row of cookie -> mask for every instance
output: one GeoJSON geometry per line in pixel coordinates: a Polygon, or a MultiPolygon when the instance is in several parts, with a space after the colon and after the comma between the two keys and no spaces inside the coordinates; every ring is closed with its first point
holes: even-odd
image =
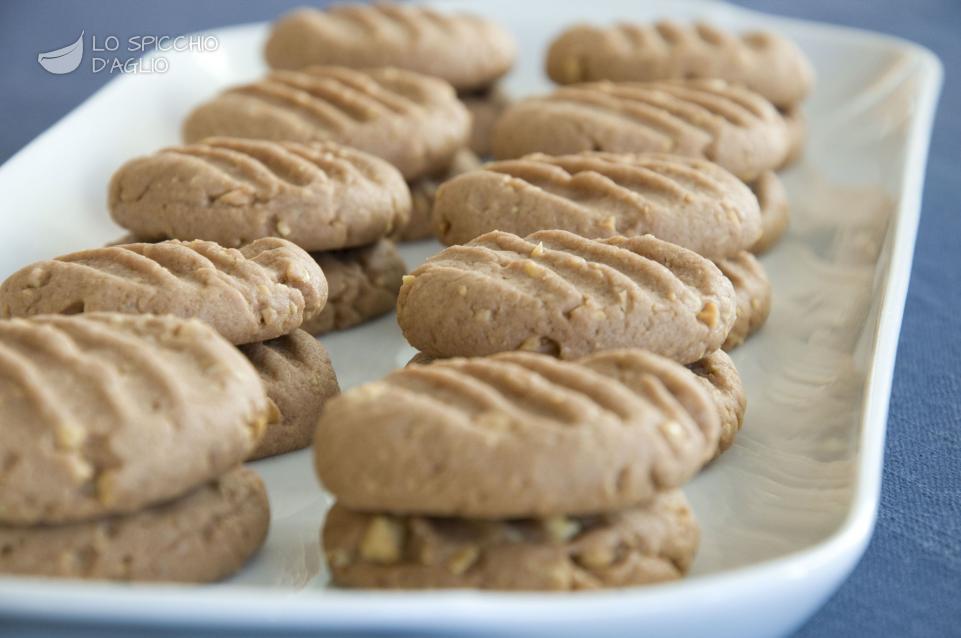
{"type": "Polygon", "coordinates": [[[31,264],[14,273],[0,285],[0,318],[25,317],[43,314],[74,314],[89,312],[166,315],[203,320],[242,351],[259,372],[273,410],[264,436],[248,458],[256,459],[309,446],[317,415],[326,399],[340,391],[326,349],[300,327],[317,321],[326,305],[328,287],[323,271],[309,254],[286,240],[266,237],[234,250],[212,242],[168,240],[156,243],[131,243],[86,250],[31,264]]]}
{"type": "MultiPolygon", "coordinates": [[[[336,6],[325,10],[301,9],[282,17],[273,26],[265,48],[265,59],[273,69],[295,71],[314,66],[341,66],[357,68],[392,66],[443,79],[456,89],[475,118],[472,148],[483,157],[490,148],[489,129],[506,100],[493,86],[513,66],[517,51],[511,35],[496,24],[477,15],[441,13],[423,6],[381,4],[336,6]]],[[[646,24],[620,23],[606,28],[583,24],[568,28],[550,43],[545,64],[548,76],[560,85],[600,82],[649,82],[692,79],[718,79],[747,88],[773,104],[789,122],[794,142],[791,156],[796,156],[804,140],[804,119],[799,107],[815,81],[811,64],[794,43],[774,33],[759,31],[734,34],[703,22],[680,24],[666,20],[646,24]]]]}
{"type": "Polygon", "coordinates": [[[423,355],[382,380],[350,390],[326,405],[317,430],[314,459],[320,480],[338,499],[326,518],[322,540],[334,583],[341,586],[403,588],[464,587],[498,589],[578,590],[643,584],[679,578],[688,570],[698,547],[699,531],[690,507],[679,488],[717,453],[725,419],[741,420],[745,406],[743,388],[729,356],[717,351],[689,368],[641,349],[606,350],[571,362],[532,352],[503,353],[481,358],[454,358],[424,363],[423,355]]]}
{"type": "MultiPolygon", "coordinates": [[[[272,408],[256,371],[240,352],[206,323],[174,317],[94,312],[75,316],[48,315],[0,321],[0,417],[4,428],[0,443],[2,489],[0,493],[0,573],[87,578],[205,582],[217,580],[238,570],[265,540],[270,517],[266,490],[257,474],[241,465],[260,442],[272,408]]],[[[37,268],[33,285],[42,290],[48,273],[37,268]]]]}

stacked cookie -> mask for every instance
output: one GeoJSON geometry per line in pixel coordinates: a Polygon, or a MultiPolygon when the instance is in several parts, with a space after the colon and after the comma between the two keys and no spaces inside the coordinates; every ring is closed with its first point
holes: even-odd
{"type": "Polygon", "coordinates": [[[128,162],[115,173],[110,184],[108,200],[112,218],[138,241],[205,239],[233,248],[263,237],[281,237],[308,251],[323,268],[330,287],[327,302],[316,316],[307,317],[302,328],[316,335],[332,329],[343,329],[390,311],[406,267],[389,238],[407,223],[411,207],[409,191],[399,172],[385,161],[364,152],[332,142],[294,143],[235,138],[208,138],[194,144],[170,148],[128,162]]]}
{"type": "Polygon", "coordinates": [[[773,33],[757,31],[734,34],[702,22],[682,25],[669,21],[660,21],[652,24],[620,24],[610,27],[578,25],[566,30],[552,42],[547,53],[546,70],[551,79],[562,85],[601,81],[622,82],[643,82],[688,79],[719,79],[743,86],[766,99],[780,111],[788,125],[789,149],[780,166],[793,162],[803,150],[806,125],[799,106],[813,86],[814,76],[810,62],[793,42],[773,33]]]}
{"type": "Polygon", "coordinates": [[[639,349],[608,350],[568,362],[537,353],[504,353],[484,358],[457,358],[406,367],[378,381],[348,391],[327,404],[317,430],[316,467],[322,482],[337,498],[323,529],[323,541],[334,584],[353,587],[465,587],[499,589],[581,590],[641,584],[678,578],[687,571],[698,545],[699,531],[683,494],[677,489],[712,456],[718,444],[720,421],[710,380],[668,359],[639,349]]]}
{"type": "MultiPolygon", "coordinates": [[[[195,143],[212,136],[224,136],[275,141],[314,142],[335,142],[353,147],[390,162],[411,185],[422,178],[447,172],[457,153],[466,146],[470,131],[470,116],[450,85],[439,79],[391,67],[353,68],[338,66],[312,66],[299,71],[275,70],[256,83],[231,88],[195,109],[184,122],[183,134],[187,143],[195,143]]],[[[403,225],[396,227],[398,235],[405,235],[406,218],[403,225]]]]}
{"type": "MultiPolygon", "coordinates": [[[[259,442],[268,418],[269,404],[256,371],[234,347],[204,322],[173,317],[93,312],[74,316],[47,315],[0,321],[0,413],[5,433],[0,439],[3,487],[0,491],[0,573],[106,579],[202,582],[217,580],[235,572],[263,543],[270,519],[266,492],[257,474],[240,465],[259,442]]],[[[33,270],[32,291],[43,290],[52,273],[39,267],[33,270]]],[[[32,294],[25,294],[42,305],[47,302],[32,294]]]]}
{"type": "Polygon", "coordinates": [[[339,390],[325,348],[299,328],[304,322],[314,320],[326,303],[327,287],[323,272],[305,251],[283,238],[261,238],[236,249],[205,240],[134,243],[87,250],[32,264],[13,274],[0,287],[0,318],[58,314],[73,315],[90,312],[162,315],[203,320],[231,344],[239,345],[258,371],[268,392],[270,412],[266,430],[255,448],[247,451],[252,459],[308,446],[321,404],[339,390]]]}
{"type": "MultiPolygon", "coordinates": [[[[764,324],[771,306],[771,289],[767,274],[750,252],[764,236],[765,220],[771,216],[763,212],[757,198],[743,182],[722,167],[710,161],[683,156],[653,153],[635,154],[585,151],[577,154],[554,156],[537,153],[514,160],[497,161],[444,183],[438,191],[433,214],[437,235],[445,244],[461,244],[496,228],[523,236],[540,229],[563,229],[587,238],[634,237],[649,234],[711,258],[725,275],[729,275],[737,295],[737,320],[723,347],[733,349],[764,324]]],[[[759,179],[768,206],[785,199],[764,179],[759,179]]]]}
{"type": "Polygon", "coordinates": [[[516,46],[510,34],[494,23],[474,15],[441,13],[428,8],[409,5],[380,3],[372,5],[336,5],[325,10],[300,9],[282,17],[273,26],[265,48],[265,58],[272,69],[299,70],[318,65],[333,65],[359,69],[388,66],[435,77],[451,85],[471,116],[470,136],[462,141],[463,149],[457,161],[410,181],[415,206],[410,223],[401,235],[402,239],[419,239],[431,236],[429,218],[431,197],[437,183],[463,170],[462,165],[490,152],[490,132],[494,122],[508,102],[505,94],[496,83],[514,65],[516,46]]]}

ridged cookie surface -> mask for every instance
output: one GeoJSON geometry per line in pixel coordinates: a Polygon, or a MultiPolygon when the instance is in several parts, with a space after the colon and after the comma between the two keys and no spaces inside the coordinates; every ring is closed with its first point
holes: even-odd
{"type": "Polygon", "coordinates": [[[203,322],[172,317],[94,313],[70,317],[54,315],[0,321],[0,417],[5,433],[0,439],[0,522],[8,524],[60,523],[131,511],[179,496],[242,462],[260,439],[268,416],[268,403],[258,375],[241,354],[203,322]]]}
{"type": "Polygon", "coordinates": [[[208,323],[235,345],[266,340],[288,333],[319,312],[326,300],[327,286],[323,274],[310,255],[287,240],[264,237],[238,249],[229,249],[208,241],[141,243],[90,249],[28,266],[15,273],[0,286],[0,316],[7,318],[51,313],[68,314],[96,311],[106,311],[130,314],[150,313],[200,318],[208,323]]]}
{"type": "Polygon", "coordinates": [[[699,529],[685,496],[678,490],[659,494],[650,505],[589,517],[495,521],[397,516],[355,513],[337,504],[328,513],[323,532],[323,542],[334,585],[347,587],[404,589],[449,588],[574,591],[648,584],[681,578],[690,567],[699,542],[699,529]]]}
{"type": "Polygon", "coordinates": [[[303,144],[229,138],[211,138],[192,145],[170,148],[128,162],[114,174],[109,190],[109,208],[114,221],[143,239],[206,239],[228,246],[238,246],[263,237],[281,236],[307,250],[327,250],[364,245],[406,225],[411,205],[408,189],[399,171],[380,158],[330,142],[303,144]]]}
{"type": "Polygon", "coordinates": [[[441,78],[460,90],[472,90],[488,86],[511,68],[516,55],[516,46],[511,36],[494,22],[474,15],[443,13],[430,8],[404,4],[380,3],[371,5],[362,4],[336,5],[324,10],[300,9],[283,16],[274,24],[266,45],[265,57],[272,68],[297,69],[313,65],[340,65],[352,67],[393,66],[441,78]]]}
{"type": "Polygon", "coordinates": [[[304,330],[295,330],[291,334],[264,342],[240,346],[241,350],[258,372],[263,383],[273,412],[260,442],[250,455],[249,461],[301,449],[310,445],[318,417],[327,400],[339,393],[339,386],[326,348],[304,330]]]}
{"type": "Polygon", "coordinates": [[[743,251],[736,256],[715,262],[719,269],[733,284],[737,304],[736,319],[722,347],[729,351],[741,344],[764,325],[770,312],[772,300],[772,286],[764,268],[753,254],[743,251]]]}
{"type": "Polygon", "coordinates": [[[720,420],[721,431],[715,456],[720,454],[731,446],[742,426],[747,406],[747,398],[740,375],[729,355],[723,351],[719,350],[688,366],[699,378],[710,395],[714,400],[720,420]]]}
{"type": "Polygon", "coordinates": [[[398,293],[407,267],[394,243],[388,240],[382,240],[372,245],[348,250],[312,254],[326,275],[329,289],[328,301],[323,310],[313,318],[305,322],[302,328],[311,334],[318,335],[334,330],[343,330],[392,311],[395,307],[398,293]]]}
{"type": "MultiPolygon", "coordinates": [[[[717,350],[688,366],[699,378],[710,395],[714,398],[720,419],[721,433],[715,456],[727,449],[733,442],[735,435],[741,428],[747,404],[746,397],[739,373],[729,355],[722,350],[717,350]]],[[[437,360],[418,351],[406,365],[427,365],[437,360]]]]}
{"type": "Polygon", "coordinates": [[[405,279],[398,298],[398,322],[411,345],[432,357],[480,356],[503,351],[526,350],[545,352],[570,360],[604,348],[641,347],[687,364],[722,346],[735,319],[735,296],[731,284],[712,262],[689,250],[649,236],[592,240],[561,230],[536,232],[524,238],[498,231],[487,233],[464,245],[450,247],[428,260],[405,279]]]}
{"type": "Polygon", "coordinates": [[[386,378],[348,391],[328,403],[319,422],[314,449],[318,476],[342,505],[355,510],[485,518],[533,517],[604,512],[650,502],[659,491],[682,485],[715,453],[719,431],[717,410],[696,375],[682,365],[639,349],[602,352],[571,363],[535,353],[505,353],[485,358],[442,360],[425,366],[411,365],[389,374],[386,378]]]}
{"type": "Polygon", "coordinates": [[[454,154],[467,143],[470,133],[470,115],[458,100],[452,87],[441,80],[394,68],[356,69],[323,65],[299,71],[274,71],[258,82],[231,88],[195,109],[184,122],[183,137],[190,144],[208,137],[223,136],[301,142],[332,141],[360,149],[390,162],[408,179],[439,171],[448,165],[454,154]]]}
{"type": "Polygon", "coordinates": [[[788,134],[784,119],[768,101],[747,89],[716,80],[687,80],[671,82],[630,83],[597,82],[563,87],[548,95],[521,100],[508,107],[495,126],[492,143],[493,155],[500,159],[516,158],[535,152],[558,155],[594,150],[625,153],[660,152],[703,158],[713,161],[744,180],[754,179],[759,173],[780,166],[788,151],[788,134]]]}
{"type": "Polygon", "coordinates": [[[711,258],[725,258],[751,246],[761,234],[761,217],[756,198],[740,179],[713,163],[695,158],[656,154],[633,155],[596,152],[559,156],[535,154],[518,159],[494,162],[443,183],[437,192],[433,215],[439,238],[446,244],[461,244],[493,229],[524,235],[543,229],[562,229],[590,238],[651,234],[711,258]]]}
{"type": "Polygon", "coordinates": [[[780,241],[789,226],[790,206],[786,190],[780,178],[773,171],[766,171],[748,185],[757,197],[761,214],[762,234],[749,250],[756,254],[761,254],[769,250],[780,241]]]}
{"type": "Polygon", "coordinates": [[[126,515],[64,525],[24,527],[0,526],[0,573],[7,574],[69,578],[203,583],[217,581],[237,571],[262,544],[267,534],[270,516],[266,490],[254,470],[238,467],[176,500],[126,515]]]}
{"type": "Polygon", "coordinates": [[[696,78],[717,78],[746,86],[781,108],[799,103],[807,95],[813,83],[813,72],[810,62],[793,42],[774,33],[753,31],[738,35],[701,22],[682,25],[667,20],[649,24],[620,24],[609,27],[579,25],[569,28],[550,44],[546,62],[547,74],[558,84],[568,84],[601,80],[622,81],[645,81],[696,78]]]}

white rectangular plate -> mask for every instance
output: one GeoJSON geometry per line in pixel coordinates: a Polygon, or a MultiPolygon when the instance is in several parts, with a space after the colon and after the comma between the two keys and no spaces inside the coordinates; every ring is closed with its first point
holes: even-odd
{"type": "MultiPolygon", "coordinates": [[[[750,403],[746,423],[734,447],[686,488],[703,528],[703,543],[691,576],[683,581],[651,587],[577,594],[340,591],[328,588],[317,537],[329,499],[317,485],[307,451],[253,464],[267,480],[273,509],[272,529],[266,547],[246,569],[228,582],[206,587],[134,585],[1,578],[0,615],[63,620],[216,626],[459,633],[532,632],[555,636],[605,632],[737,636],[779,633],[796,626],[824,601],[853,567],[867,544],[876,515],[889,391],[918,218],[928,139],[941,79],[941,65],[931,53],[912,44],[876,34],[765,16],[722,4],[597,0],[587,3],[523,3],[499,0],[469,6],[506,24],[520,40],[520,63],[506,83],[515,96],[548,89],[540,70],[547,41],[570,22],[702,17],[737,30],[759,27],[778,30],[798,42],[815,63],[819,84],[806,106],[811,134],[805,160],[784,175],[794,209],[790,234],[764,261],[775,287],[774,310],[765,329],[733,354],[746,384],[750,403]]],[[[105,188],[111,174],[124,160],[178,142],[179,123],[191,107],[225,86],[258,77],[265,69],[259,57],[267,26],[253,25],[213,31],[222,44],[218,52],[168,54],[170,71],[161,75],[126,75],[115,80],[0,168],[0,193],[3,197],[1,277],[35,260],[101,244],[120,235],[105,211],[105,188]]],[[[343,388],[381,376],[413,354],[390,316],[356,329],[325,337],[343,388]]],[[[431,241],[403,247],[411,268],[439,247],[431,241]]]]}

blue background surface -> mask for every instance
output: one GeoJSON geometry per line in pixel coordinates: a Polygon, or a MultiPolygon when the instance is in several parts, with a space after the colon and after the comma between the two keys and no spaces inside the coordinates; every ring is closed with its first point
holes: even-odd
{"type": "MultiPolygon", "coordinates": [[[[746,0],[738,3],[765,12],[859,27],[893,34],[921,43],[934,51],[945,64],[945,82],[932,141],[922,215],[891,400],[881,505],[875,534],[864,558],[850,578],[820,612],[798,631],[800,636],[961,636],[961,319],[961,13],[961,1],[833,0],[746,0]]],[[[36,64],[37,52],[75,41],[81,28],[97,34],[115,34],[122,40],[131,35],[182,33],[265,19],[307,1],[245,2],[225,0],[175,0],[151,2],[91,1],[0,2],[0,163],[8,158],[110,79],[106,74],[93,74],[86,66],[71,75],[52,76],[36,64]]],[[[0,631],[14,635],[60,633],[64,628],[14,625],[0,619],[0,631]]],[[[104,632],[90,628],[75,635],[102,636],[104,632]]]]}

